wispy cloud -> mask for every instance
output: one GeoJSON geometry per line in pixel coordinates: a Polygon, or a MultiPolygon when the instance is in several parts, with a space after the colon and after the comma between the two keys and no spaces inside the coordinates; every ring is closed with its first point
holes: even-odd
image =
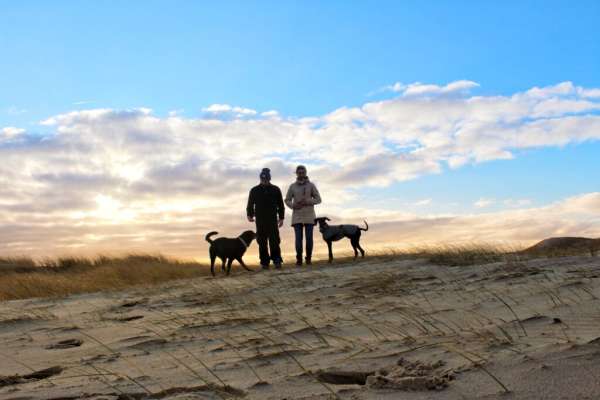
{"type": "Polygon", "coordinates": [[[415,202],[414,205],[417,206],[427,206],[432,204],[432,200],[431,198],[427,198],[427,199],[420,200],[415,202]]]}
{"type": "Polygon", "coordinates": [[[405,97],[416,96],[439,96],[455,94],[468,94],[471,90],[480,86],[479,84],[473,81],[465,80],[460,80],[449,83],[445,85],[425,84],[419,82],[407,84],[399,82],[383,87],[378,91],[389,91],[397,93],[405,97]]]}
{"type": "Polygon", "coordinates": [[[209,106],[202,109],[203,112],[211,114],[229,114],[234,115],[240,117],[244,117],[255,116],[257,113],[257,111],[252,109],[237,106],[233,106],[226,104],[213,104],[209,106]]]}
{"type": "Polygon", "coordinates": [[[481,198],[477,200],[473,205],[478,208],[484,208],[489,206],[495,203],[496,201],[493,199],[483,198],[481,198]]]}

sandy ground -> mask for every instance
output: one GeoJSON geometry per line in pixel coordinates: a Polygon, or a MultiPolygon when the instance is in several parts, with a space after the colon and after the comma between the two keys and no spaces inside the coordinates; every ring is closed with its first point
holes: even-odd
{"type": "Polygon", "coordinates": [[[292,267],[279,272],[237,273],[230,277],[205,278],[119,292],[82,295],[60,300],[38,299],[0,303],[0,399],[138,398],[199,399],[245,398],[250,399],[496,399],[599,399],[600,391],[600,258],[572,257],[555,259],[542,259],[516,264],[499,263],[468,267],[441,267],[418,260],[373,260],[308,269],[292,267]]]}

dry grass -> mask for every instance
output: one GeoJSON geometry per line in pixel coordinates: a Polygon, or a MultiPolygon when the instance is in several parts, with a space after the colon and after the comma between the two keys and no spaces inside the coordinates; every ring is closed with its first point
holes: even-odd
{"type": "MultiPolygon", "coordinates": [[[[48,259],[38,262],[26,257],[0,258],[0,301],[7,300],[41,297],[61,297],[79,293],[93,292],[105,290],[117,290],[137,285],[153,285],[163,283],[170,280],[185,279],[209,275],[209,269],[205,264],[175,260],[159,255],[130,255],[122,257],[99,256],[95,258],[71,257],[48,259]]],[[[389,261],[403,259],[424,259],[437,265],[450,266],[475,265],[497,262],[518,265],[521,258],[560,256],[564,253],[557,253],[550,249],[546,252],[533,254],[526,254],[520,249],[505,246],[472,243],[463,245],[446,245],[415,248],[406,250],[388,249],[377,252],[370,252],[365,259],[372,261],[389,261]]],[[[347,252],[342,252],[334,259],[334,264],[354,263],[354,256],[347,252]]],[[[317,269],[328,265],[326,258],[313,262],[317,269]]]]}
{"type": "MultiPolygon", "coordinates": [[[[513,247],[490,244],[467,243],[460,245],[448,245],[426,246],[410,248],[401,250],[390,248],[374,252],[370,252],[367,257],[368,259],[385,261],[401,259],[425,259],[434,264],[448,266],[461,266],[483,264],[502,261],[511,261],[515,259],[519,250],[513,247]]],[[[335,258],[335,263],[353,262],[354,256],[347,252],[340,252],[335,258]]],[[[320,260],[314,264],[321,265],[327,262],[326,260],[320,260]]]]}
{"type": "Polygon", "coordinates": [[[2,274],[0,278],[0,300],[8,300],[41,297],[61,297],[79,293],[93,292],[105,290],[116,290],[137,285],[152,285],[171,280],[192,278],[200,276],[206,276],[209,272],[206,266],[202,264],[168,259],[162,256],[142,255],[130,255],[123,257],[111,257],[101,256],[94,259],[84,258],[61,258],[54,260],[46,260],[36,264],[33,260],[22,258],[0,258],[0,266],[2,274]]]}
{"type": "Polygon", "coordinates": [[[416,255],[420,258],[426,258],[431,262],[438,265],[455,266],[460,266],[484,264],[508,260],[507,259],[516,249],[497,245],[481,244],[467,244],[463,245],[448,245],[424,248],[416,251],[416,255]]]}
{"type": "Polygon", "coordinates": [[[13,272],[26,272],[36,267],[36,264],[33,259],[25,257],[7,257],[3,258],[0,258],[0,273],[13,272]]]}

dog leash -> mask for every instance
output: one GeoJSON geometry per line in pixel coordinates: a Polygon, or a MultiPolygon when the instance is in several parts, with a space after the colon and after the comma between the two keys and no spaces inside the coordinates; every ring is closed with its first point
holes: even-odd
{"type": "Polygon", "coordinates": [[[242,243],[245,247],[247,249],[249,247],[247,243],[240,237],[237,238],[242,242],[242,243]]]}

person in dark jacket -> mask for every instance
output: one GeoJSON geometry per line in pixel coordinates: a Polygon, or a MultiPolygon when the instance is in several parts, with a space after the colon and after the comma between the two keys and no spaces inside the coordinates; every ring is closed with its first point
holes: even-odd
{"type": "Polygon", "coordinates": [[[270,183],[271,179],[270,170],[264,167],[260,174],[260,184],[252,188],[249,194],[247,206],[247,213],[248,221],[256,223],[257,242],[259,246],[260,263],[263,269],[268,269],[271,259],[276,269],[281,268],[282,260],[281,255],[279,229],[283,224],[285,211],[281,190],[276,186],[270,183]]]}

